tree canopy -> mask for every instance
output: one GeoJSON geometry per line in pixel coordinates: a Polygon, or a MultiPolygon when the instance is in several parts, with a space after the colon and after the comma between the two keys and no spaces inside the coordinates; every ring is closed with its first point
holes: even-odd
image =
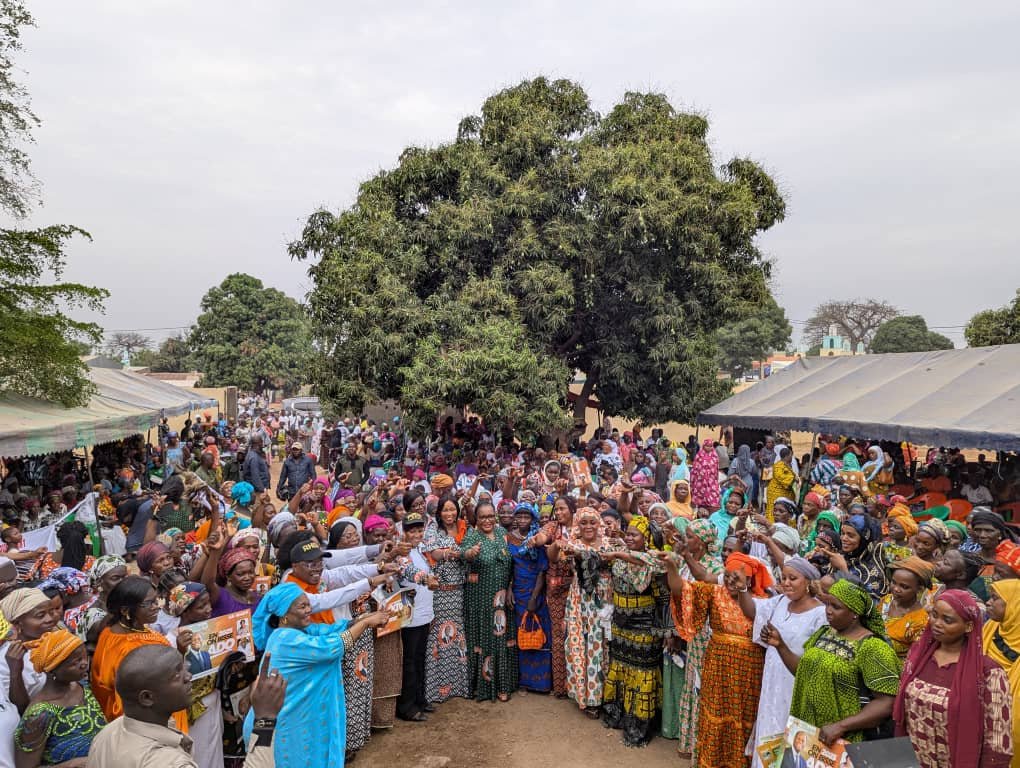
{"type": "Polygon", "coordinates": [[[355,204],[339,214],[317,210],[289,251],[294,258],[319,258],[308,270],[314,283],[309,300],[319,359],[312,369],[316,393],[340,410],[359,410],[365,403],[396,397],[416,424],[428,427],[442,406],[468,407],[484,418],[551,430],[570,422],[565,407],[567,387],[575,370],[586,374],[578,409],[594,394],[608,413],[647,421],[686,420],[727,393],[718,380],[716,330],[767,303],[770,266],[755,247],[755,236],[785,217],[785,204],[773,180],[757,163],[738,157],[717,170],[707,142],[708,122],[703,116],[676,111],[661,93],[628,93],[605,117],[594,111],[584,90],[574,82],[538,78],[498,92],[485,101],[479,115],[462,119],[455,140],[432,148],[408,147],[396,165],[362,184],[355,204]]]}
{"type": "Polygon", "coordinates": [[[731,373],[735,377],[740,376],[750,369],[753,361],[766,358],[772,353],[787,347],[791,341],[792,327],[787,318],[785,312],[770,296],[759,311],[755,312],[744,318],[727,324],[715,332],[720,353],[720,368],[731,373]]]}
{"type": "MultiPolygon", "coordinates": [[[[98,325],[74,320],[66,312],[77,307],[100,312],[107,291],[60,280],[66,264],[64,246],[72,236],[90,237],[83,229],[67,225],[54,225],[32,230],[13,227],[0,229],[0,390],[54,401],[68,407],[87,403],[93,390],[85,364],[78,358],[83,347],[93,348],[101,342],[102,332],[98,325]]],[[[31,129],[40,122],[30,109],[27,91],[16,81],[14,56],[21,50],[21,29],[34,23],[30,14],[17,0],[0,0],[0,210],[17,221],[26,217],[39,195],[24,145],[31,142],[31,129]]]]}
{"type": "Polygon", "coordinates": [[[183,372],[189,369],[189,360],[190,350],[187,340],[180,335],[167,337],[156,350],[145,348],[135,353],[132,357],[132,365],[144,366],[155,372],[183,372]]]}
{"type": "Polygon", "coordinates": [[[1020,289],[1018,289],[1015,297],[1011,303],[1003,308],[986,310],[978,313],[973,316],[965,328],[965,337],[969,346],[975,347],[1005,344],[1020,343],[1020,289]]]}
{"type": "Polygon", "coordinates": [[[108,340],[106,346],[109,353],[118,358],[125,354],[132,360],[139,353],[144,350],[150,350],[153,344],[152,339],[138,332],[116,332],[108,340]]]}
{"type": "Polygon", "coordinates": [[[913,352],[938,350],[955,348],[953,342],[945,336],[929,330],[924,317],[917,315],[896,317],[883,323],[875,333],[870,349],[874,353],[913,352]]]}
{"type": "Polygon", "coordinates": [[[277,289],[264,287],[261,281],[247,274],[235,273],[207,292],[201,302],[201,313],[191,331],[188,341],[196,368],[202,372],[202,384],[206,386],[236,385],[243,390],[261,392],[269,388],[293,392],[305,381],[311,346],[308,320],[300,304],[277,289]]]}
{"type": "Polygon", "coordinates": [[[828,334],[830,326],[835,326],[842,337],[849,339],[852,347],[855,351],[859,342],[869,349],[874,335],[882,324],[899,315],[899,311],[888,302],[874,299],[855,299],[847,301],[836,300],[828,301],[816,307],[812,316],[806,321],[803,331],[802,342],[808,346],[820,345],[824,336],[828,334]]]}

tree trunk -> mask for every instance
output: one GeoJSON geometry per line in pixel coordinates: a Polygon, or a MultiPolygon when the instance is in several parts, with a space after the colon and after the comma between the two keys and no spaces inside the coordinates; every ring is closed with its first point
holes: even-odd
{"type": "Polygon", "coordinates": [[[588,373],[582,386],[581,391],[575,402],[573,415],[575,422],[584,422],[588,400],[595,387],[596,381],[596,375],[588,373]]]}

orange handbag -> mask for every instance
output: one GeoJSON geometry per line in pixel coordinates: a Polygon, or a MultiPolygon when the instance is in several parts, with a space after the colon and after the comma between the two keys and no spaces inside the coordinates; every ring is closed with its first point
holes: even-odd
{"type": "Polygon", "coordinates": [[[517,645],[520,650],[540,650],[544,647],[546,640],[546,636],[542,628],[538,616],[532,612],[526,611],[523,615],[517,634],[517,645]]]}

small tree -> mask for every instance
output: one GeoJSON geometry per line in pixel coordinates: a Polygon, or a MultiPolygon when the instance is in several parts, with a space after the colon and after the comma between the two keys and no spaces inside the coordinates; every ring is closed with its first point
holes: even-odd
{"type": "Polygon", "coordinates": [[[929,330],[923,317],[917,315],[896,317],[882,324],[877,331],[871,344],[870,351],[874,353],[915,352],[948,349],[954,348],[953,342],[949,338],[929,330]]]}
{"type": "Polygon", "coordinates": [[[133,359],[138,352],[150,349],[153,344],[152,339],[137,332],[118,332],[111,335],[106,345],[107,353],[119,359],[126,354],[129,359],[133,359]]]}
{"type": "Polygon", "coordinates": [[[716,337],[720,352],[720,367],[735,377],[741,376],[750,368],[753,361],[765,358],[773,352],[786,348],[791,341],[792,327],[787,318],[784,310],[770,297],[763,308],[756,311],[752,308],[748,316],[724,326],[717,331],[716,337]]]}
{"type": "Polygon", "coordinates": [[[868,349],[875,333],[883,323],[899,315],[898,310],[887,302],[874,299],[857,299],[849,301],[832,300],[819,305],[805,324],[802,342],[809,346],[820,345],[824,336],[828,334],[830,326],[835,326],[841,336],[848,339],[854,350],[860,342],[868,349]]]}
{"type": "Polygon", "coordinates": [[[965,330],[965,337],[969,346],[976,347],[1020,343],[1020,289],[1018,289],[1016,296],[1010,304],[1003,308],[987,310],[975,314],[968,323],[965,330]]]}

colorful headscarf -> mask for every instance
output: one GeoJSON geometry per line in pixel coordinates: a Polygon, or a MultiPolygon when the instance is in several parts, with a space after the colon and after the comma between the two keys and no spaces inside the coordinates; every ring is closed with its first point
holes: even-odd
{"type": "Polygon", "coordinates": [[[217,566],[217,576],[219,580],[225,583],[233,569],[242,562],[249,561],[255,564],[256,560],[253,554],[247,549],[238,547],[238,548],[229,549],[221,555],[220,559],[217,566]]]}
{"type": "Polygon", "coordinates": [[[184,582],[172,588],[164,601],[164,610],[172,616],[179,617],[203,594],[207,592],[206,586],[196,582],[184,582]]]}
{"type": "Polygon", "coordinates": [[[653,541],[651,529],[651,523],[649,519],[635,514],[628,523],[628,527],[633,527],[641,533],[647,548],[653,548],[653,541]]]}
{"type": "Polygon", "coordinates": [[[823,509],[825,505],[825,502],[822,496],[818,493],[814,491],[810,491],[804,496],[804,501],[811,501],[818,509],[823,509]]]}
{"type": "Polygon", "coordinates": [[[699,518],[691,521],[686,530],[704,543],[709,554],[714,554],[718,551],[717,536],[717,528],[708,520],[699,518]]]}
{"type": "Polygon", "coordinates": [[[1002,563],[1008,567],[1018,576],[1020,576],[1020,546],[1008,541],[1002,541],[996,549],[996,560],[1002,563]]]}
{"type": "Polygon", "coordinates": [[[751,592],[757,597],[766,597],[766,589],[772,586],[774,582],[768,567],[761,561],[756,558],[746,555],[741,552],[733,552],[727,558],[725,562],[726,571],[739,570],[745,574],[752,577],[751,592]]]}
{"type": "Polygon", "coordinates": [[[859,617],[861,624],[878,637],[885,638],[885,629],[883,620],[876,608],[873,600],[866,589],[862,586],[846,579],[840,579],[831,586],[828,594],[841,602],[850,610],[859,617]]]}
{"type": "Polygon", "coordinates": [[[84,572],[68,567],[58,567],[52,571],[44,581],[37,585],[40,590],[55,589],[64,594],[71,595],[77,594],[89,586],[89,578],[84,572]]]}
{"type": "Polygon", "coordinates": [[[104,555],[97,558],[89,572],[90,584],[92,589],[96,591],[100,590],[102,578],[108,573],[118,567],[126,567],[126,561],[121,557],[117,555],[104,555]]]}
{"type": "Polygon", "coordinates": [[[819,522],[824,521],[828,522],[832,527],[833,531],[838,534],[841,524],[839,517],[833,512],[829,510],[824,510],[817,515],[815,522],[816,531],[819,522]]]}
{"type": "Polygon", "coordinates": [[[1020,537],[1006,524],[1001,515],[991,511],[982,510],[980,511],[974,511],[971,516],[971,526],[984,525],[995,527],[1000,534],[1002,540],[1009,540],[1016,543],[1020,537]]]}
{"type": "Polygon", "coordinates": [[[252,502],[255,490],[252,484],[245,481],[241,481],[235,483],[230,490],[230,496],[234,501],[243,506],[248,506],[252,502]]]}
{"type": "MultiPolygon", "coordinates": [[[[937,600],[946,602],[964,621],[972,624],[973,628],[965,637],[964,644],[953,673],[953,681],[948,690],[948,728],[949,764],[955,766],[979,766],[984,738],[984,654],[982,646],[983,624],[982,613],[974,597],[965,591],[953,589],[941,593],[937,600]]],[[[906,717],[905,694],[910,683],[919,676],[940,646],[929,623],[917,641],[912,645],[907,657],[893,711],[897,735],[906,735],[906,717]]]]}
{"type": "Polygon", "coordinates": [[[249,539],[256,539],[259,545],[260,551],[266,546],[266,532],[258,528],[249,527],[239,531],[232,536],[227,545],[227,550],[239,547],[241,543],[249,539]]]}
{"type": "Polygon", "coordinates": [[[771,537],[776,543],[781,544],[794,553],[798,552],[800,547],[801,541],[800,536],[797,530],[788,525],[777,523],[773,526],[773,531],[771,537]]]}
{"type": "Polygon", "coordinates": [[[810,581],[818,581],[821,577],[821,573],[811,562],[804,558],[799,556],[788,557],[784,562],[783,567],[791,567],[810,581]]]}
{"type": "Polygon", "coordinates": [[[904,505],[897,504],[893,506],[888,514],[888,521],[896,520],[903,529],[908,539],[913,537],[919,531],[919,525],[908,508],[904,505]]]}
{"type": "Polygon", "coordinates": [[[255,645],[260,651],[265,649],[268,639],[274,628],[270,625],[269,621],[272,616],[281,617],[287,613],[293,603],[305,593],[298,585],[291,582],[284,582],[269,590],[260,601],[252,617],[252,632],[255,645]]]}
{"type": "Polygon", "coordinates": [[[75,650],[83,645],[83,641],[76,635],[65,629],[58,628],[44,634],[38,639],[24,644],[30,651],[29,657],[34,668],[38,671],[47,673],[51,672],[61,665],[75,650]]]}
{"type": "Polygon", "coordinates": [[[142,546],[138,551],[136,557],[136,563],[139,569],[142,574],[148,574],[156,560],[164,555],[169,553],[169,549],[163,544],[157,541],[150,541],[142,546]]]}
{"type": "Polygon", "coordinates": [[[267,524],[267,532],[271,540],[275,542],[279,535],[281,530],[287,525],[291,525],[296,526],[297,522],[295,516],[289,510],[284,510],[277,513],[271,518],[267,524]]]}
{"type": "Polygon", "coordinates": [[[2,613],[0,613],[0,643],[5,641],[11,630],[12,626],[2,613]]]}
{"type": "Polygon", "coordinates": [[[384,517],[372,514],[364,521],[363,530],[367,532],[373,531],[382,528],[388,529],[390,526],[390,522],[384,517]]]}
{"type": "Polygon", "coordinates": [[[172,547],[175,537],[184,534],[182,530],[175,527],[171,527],[156,536],[156,540],[164,544],[168,549],[172,547]]]}
{"type": "Polygon", "coordinates": [[[948,540],[948,529],[943,521],[933,518],[920,523],[918,532],[924,531],[933,537],[940,548],[945,546],[948,540]]]}
{"type": "Polygon", "coordinates": [[[944,520],[947,530],[956,532],[960,535],[962,544],[968,541],[969,533],[965,524],[959,521],[950,519],[945,521],[944,520]]]}

